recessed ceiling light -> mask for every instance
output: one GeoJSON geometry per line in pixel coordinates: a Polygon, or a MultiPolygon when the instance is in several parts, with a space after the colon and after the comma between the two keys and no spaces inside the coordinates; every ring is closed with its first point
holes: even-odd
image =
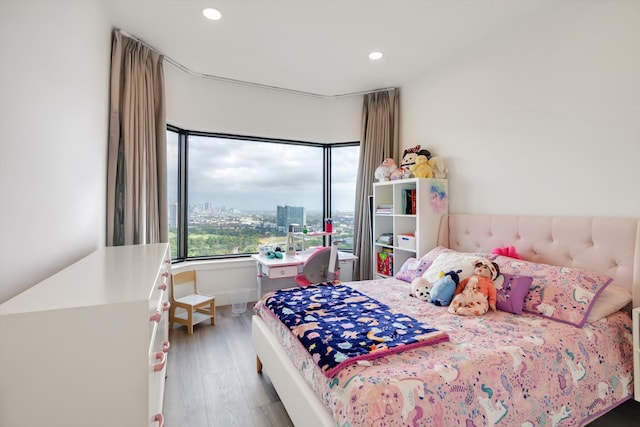
{"type": "Polygon", "coordinates": [[[383,57],[383,53],[381,52],[375,51],[377,52],[372,52],[368,55],[369,59],[374,60],[378,60],[382,58],[383,57]]]}
{"type": "Polygon", "coordinates": [[[202,12],[205,17],[211,20],[217,20],[221,19],[221,13],[219,10],[212,8],[204,8],[202,12]]]}

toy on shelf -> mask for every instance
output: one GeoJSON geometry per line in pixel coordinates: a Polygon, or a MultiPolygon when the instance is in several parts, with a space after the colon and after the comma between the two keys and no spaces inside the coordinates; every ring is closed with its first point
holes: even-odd
{"type": "Polygon", "coordinates": [[[376,169],[374,173],[374,177],[379,181],[389,181],[392,174],[397,168],[397,166],[394,159],[390,158],[386,158],[376,169]]]}
{"type": "Polygon", "coordinates": [[[429,158],[428,162],[432,169],[433,170],[434,178],[442,179],[446,178],[447,173],[448,171],[446,167],[442,158],[437,156],[432,156],[434,157],[429,158]]]}
{"type": "Polygon", "coordinates": [[[415,164],[409,167],[414,177],[419,178],[433,178],[434,176],[433,170],[429,163],[429,159],[423,155],[418,155],[415,160],[415,164]]]}
{"type": "Polygon", "coordinates": [[[431,156],[431,153],[425,149],[421,149],[421,145],[416,145],[415,147],[409,148],[404,150],[402,158],[400,164],[400,168],[403,172],[402,178],[410,178],[414,176],[411,171],[411,166],[415,165],[416,159],[418,155],[422,155],[427,157],[428,160],[431,156]]]}

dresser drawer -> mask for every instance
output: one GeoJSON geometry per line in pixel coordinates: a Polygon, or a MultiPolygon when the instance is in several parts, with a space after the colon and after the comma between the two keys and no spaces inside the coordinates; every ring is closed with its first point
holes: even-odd
{"type": "Polygon", "coordinates": [[[159,274],[154,283],[150,293],[149,303],[149,307],[150,311],[154,311],[157,306],[164,300],[168,300],[168,290],[170,278],[170,274],[167,270],[162,270],[159,274]]]}
{"type": "Polygon", "coordinates": [[[295,264],[291,266],[281,266],[268,268],[267,274],[270,279],[275,279],[289,277],[295,277],[298,272],[298,268],[295,264]]]}

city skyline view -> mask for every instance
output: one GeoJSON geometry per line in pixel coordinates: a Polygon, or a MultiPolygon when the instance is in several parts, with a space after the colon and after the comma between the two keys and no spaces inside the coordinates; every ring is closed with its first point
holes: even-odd
{"type": "MultiPolygon", "coordinates": [[[[308,211],[322,212],[323,148],[316,147],[234,139],[231,145],[228,138],[189,136],[188,179],[188,205],[193,206],[206,203],[221,208],[255,212],[264,211],[274,211],[278,205],[302,206],[308,211]]],[[[353,212],[359,146],[335,148],[332,160],[332,207],[334,211],[353,212]]],[[[170,140],[167,153],[169,200],[170,204],[177,202],[177,138],[175,138],[176,149],[172,149],[170,140]]],[[[168,139],[172,136],[169,132],[168,139]]]]}

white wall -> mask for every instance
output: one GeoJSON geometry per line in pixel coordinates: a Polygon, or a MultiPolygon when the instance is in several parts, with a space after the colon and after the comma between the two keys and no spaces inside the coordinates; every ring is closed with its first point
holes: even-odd
{"type": "Polygon", "coordinates": [[[438,69],[403,87],[401,94],[401,140],[404,148],[420,144],[446,160],[449,169],[450,211],[460,213],[545,214],[570,215],[640,216],[640,200],[637,187],[640,179],[640,1],[608,1],[552,2],[537,14],[479,43],[474,49],[459,55],[438,69]]]}
{"type": "Polygon", "coordinates": [[[68,1],[4,1],[0,2],[0,194],[0,302],[5,300],[74,262],[104,244],[105,216],[106,155],[110,50],[110,28],[106,20],[102,2],[68,1]]]}
{"type": "Polygon", "coordinates": [[[211,132],[327,143],[356,141],[360,139],[361,115],[363,96],[354,96],[335,99],[315,97],[193,76],[165,62],[165,74],[167,109],[167,122],[185,129],[211,132]]]}

